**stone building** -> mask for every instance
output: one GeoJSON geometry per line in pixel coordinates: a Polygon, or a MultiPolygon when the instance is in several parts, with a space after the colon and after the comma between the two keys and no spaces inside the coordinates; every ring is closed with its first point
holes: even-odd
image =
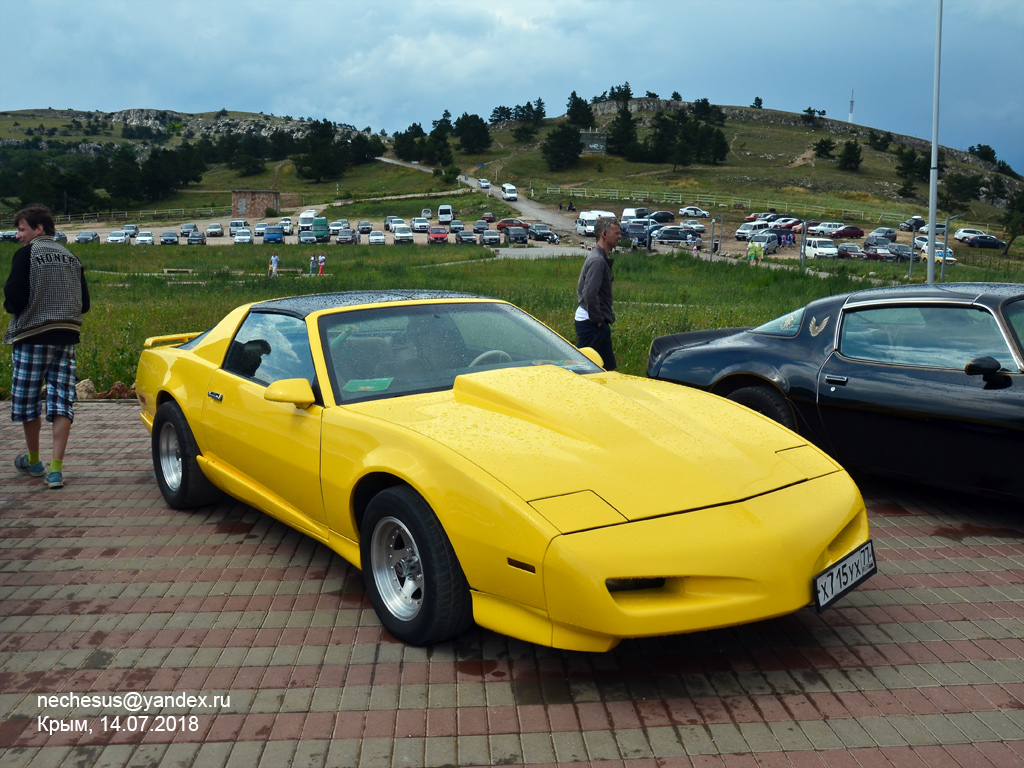
{"type": "Polygon", "coordinates": [[[255,219],[259,219],[264,217],[268,208],[273,210],[276,215],[280,215],[281,208],[280,203],[280,192],[273,190],[231,190],[232,196],[232,216],[239,218],[251,217],[255,219]]]}

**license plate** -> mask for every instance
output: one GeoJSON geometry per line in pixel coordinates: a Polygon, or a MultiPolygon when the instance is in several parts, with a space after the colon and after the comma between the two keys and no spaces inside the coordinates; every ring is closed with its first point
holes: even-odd
{"type": "Polygon", "coordinates": [[[833,603],[865,581],[877,572],[872,540],[869,540],[857,550],[814,577],[815,606],[818,612],[822,612],[833,603]]]}

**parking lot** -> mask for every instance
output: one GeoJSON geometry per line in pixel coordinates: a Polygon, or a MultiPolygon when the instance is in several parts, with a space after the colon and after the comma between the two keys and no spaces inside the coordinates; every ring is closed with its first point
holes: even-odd
{"type": "Polygon", "coordinates": [[[14,471],[12,461],[23,438],[6,402],[0,404],[0,698],[0,763],[6,768],[53,766],[303,766],[429,766],[564,765],[630,768],[782,768],[786,767],[1019,768],[1024,762],[1024,508],[876,480],[862,481],[881,572],[821,616],[812,609],[757,624],[690,635],[627,641],[605,655],[553,651],[474,628],[453,642],[427,648],[406,647],[384,634],[364,594],[360,573],[325,547],[231,499],[192,513],[166,508],[153,478],[148,439],[133,402],[79,402],[65,468],[66,487],[56,491],[14,471]]]}

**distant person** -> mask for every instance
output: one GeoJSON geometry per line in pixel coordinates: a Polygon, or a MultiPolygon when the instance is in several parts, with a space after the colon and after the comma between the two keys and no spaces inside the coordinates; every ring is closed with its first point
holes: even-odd
{"type": "Polygon", "coordinates": [[[324,269],[326,260],[325,253],[321,252],[318,257],[318,276],[322,277],[324,273],[324,269]]]}
{"type": "Polygon", "coordinates": [[[270,264],[270,268],[271,276],[275,277],[279,277],[278,270],[280,261],[278,256],[275,252],[271,257],[270,264]]]}
{"type": "Polygon", "coordinates": [[[63,460],[74,416],[73,406],[77,399],[75,345],[79,344],[83,315],[90,309],[90,298],[82,264],[74,254],[54,241],[55,225],[50,211],[42,206],[30,206],[14,214],[13,220],[21,247],[15,252],[4,290],[4,309],[13,315],[3,342],[12,345],[13,363],[11,397],[11,420],[22,423],[28,452],[15,458],[14,465],[18,471],[44,480],[49,488],[63,488],[63,460]],[[44,397],[46,420],[52,424],[52,458],[48,469],[40,459],[41,420],[44,397]]]}
{"type": "Polygon", "coordinates": [[[621,240],[621,227],[614,217],[601,217],[596,220],[594,230],[597,243],[584,262],[577,286],[578,308],[574,317],[578,347],[593,347],[601,356],[606,370],[614,371],[617,366],[612,343],[610,326],[616,319],[613,311],[612,272],[613,260],[608,256],[621,240]]]}
{"type": "Polygon", "coordinates": [[[309,266],[309,275],[313,277],[316,266],[316,254],[311,254],[309,266]]]}

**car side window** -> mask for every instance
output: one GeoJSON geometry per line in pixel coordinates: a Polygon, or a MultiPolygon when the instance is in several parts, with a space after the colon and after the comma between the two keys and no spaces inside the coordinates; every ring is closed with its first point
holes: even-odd
{"type": "Polygon", "coordinates": [[[850,311],[845,314],[842,325],[838,352],[845,357],[900,365],[961,370],[972,360],[985,355],[997,359],[1003,368],[1016,369],[1012,355],[994,317],[985,310],[968,307],[942,306],[901,306],[850,311]]]}
{"type": "Polygon", "coordinates": [[[315,387],[315,375],[306,325],[303,320],[288,315],[252,312],[246,317],[231,343],[223,366],[224,370],[266,385],[281,379],[305,378],[315,387]]]}
{"type": "Polygon", "coordinates": [[[1008,304],[1005,309],[1005,315],[1017,338],[1019,344],[1024,346],[1024,299],[1020,299],[1008,304]]]}

